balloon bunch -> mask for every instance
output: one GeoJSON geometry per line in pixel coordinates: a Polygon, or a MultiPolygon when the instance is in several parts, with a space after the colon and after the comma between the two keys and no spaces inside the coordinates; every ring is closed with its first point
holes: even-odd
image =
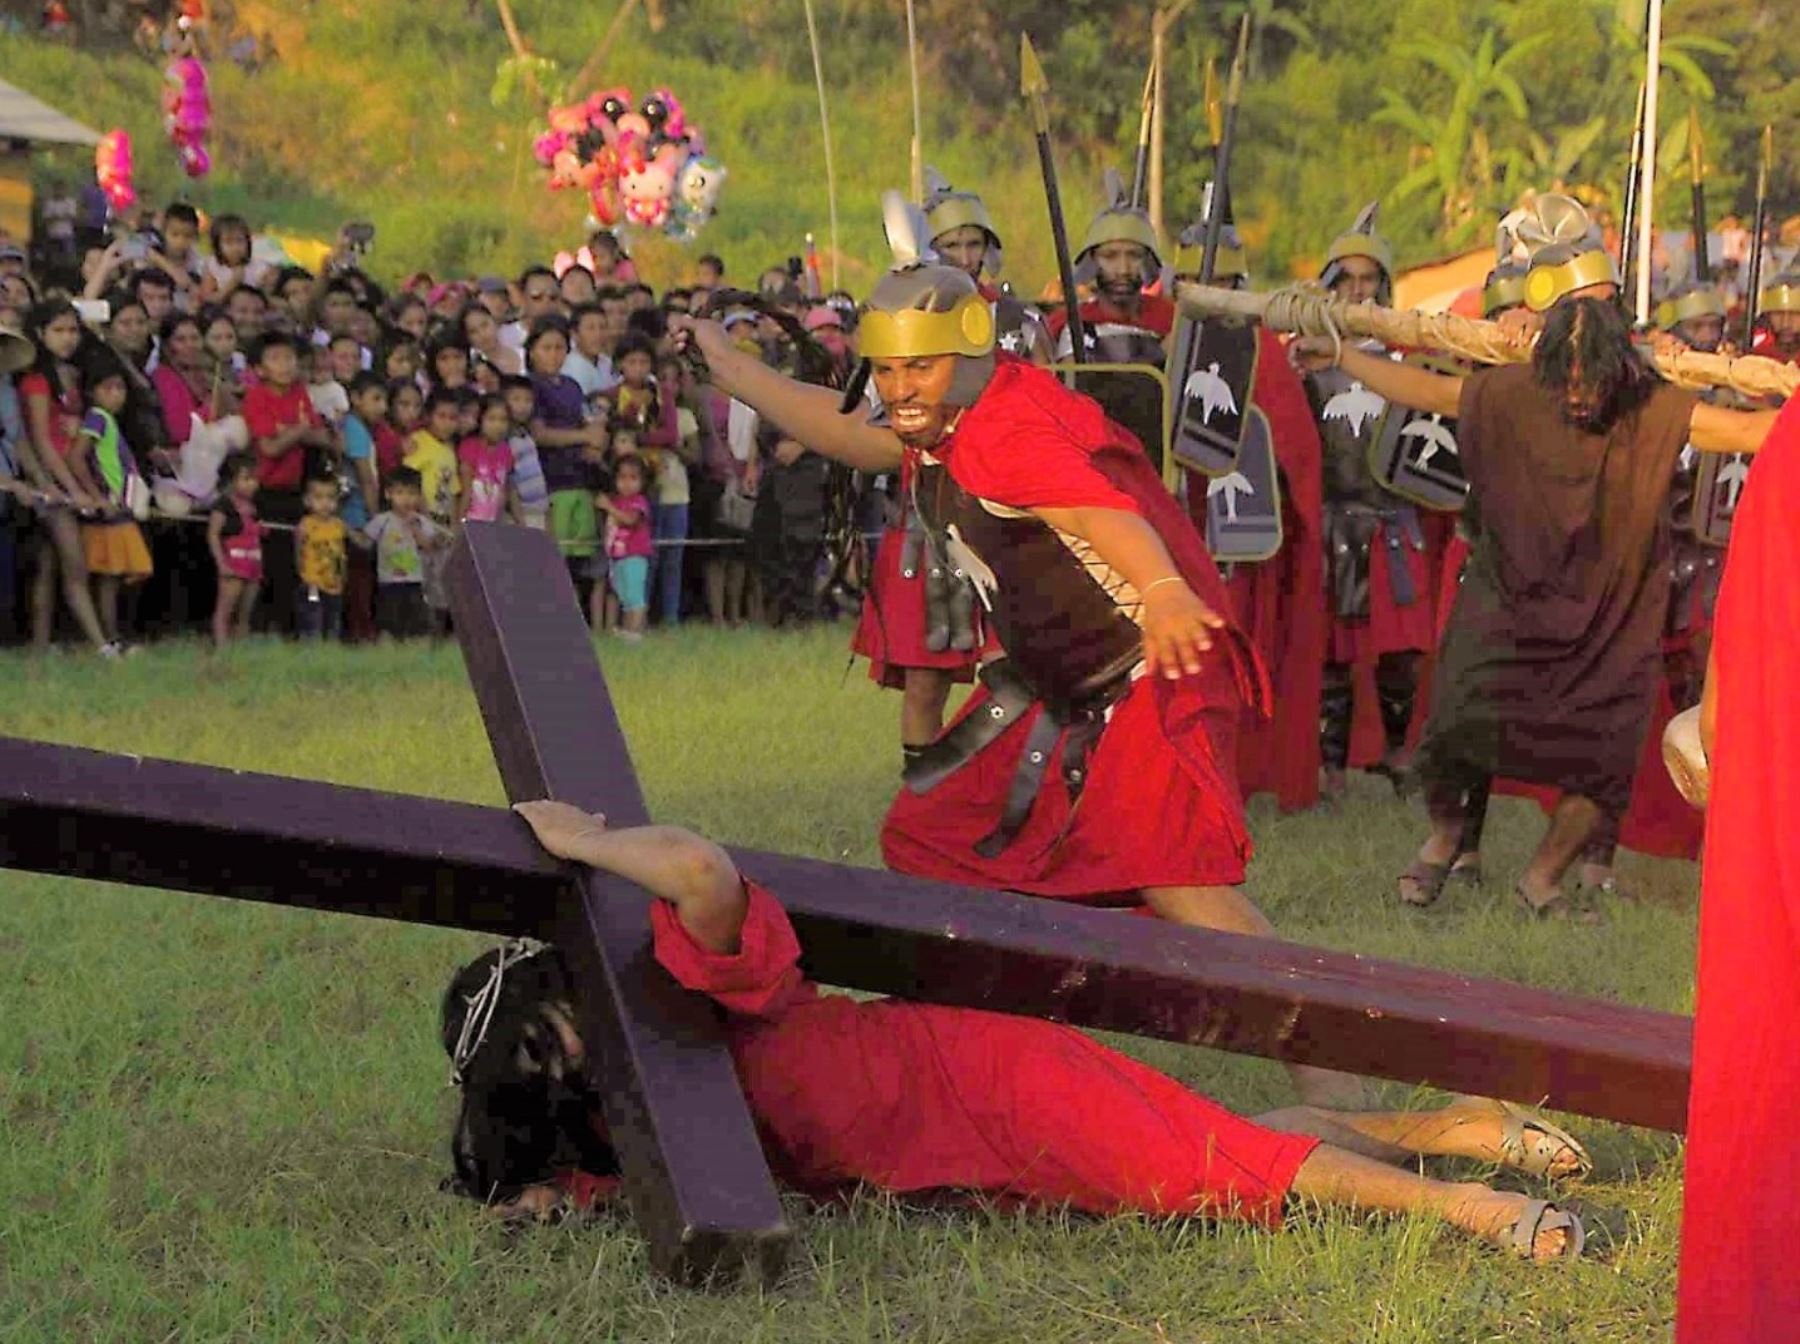
{"type": "Polygon", "coordinates": [[[108,201],[111,211],[115,216],[121,215],[135,203],[137,198],[133,182],[133,167],[130,135],[122,129],[115,129],[102,136],[96,147],[95,165],[97,182],[108,201]]]}
{"type": "Polygon", "coordinates": [[[206,69],[197,57],[183,54],[165,68],[165,79],[168,85],[163,94],[166,130],[177,151],[183,170],[189,177],[198,178],[210,171],[210,157],[204,143],[211,124],[211,107],[206,69]]]}
{"type": "Polygon", "coordinates": [[[621,222],[664,231],[682,241],[691,241],[714,213],[727,171],[717,160],[706,156],[701,131],[688,123],[681,103],[669,89],[656,89],[633,108],[629,89],[618,88],[595,93],[584,101],[551,109],[548,130],[534,143],[534,156],[548,171],[551,190],[577,189],[586,193],[595,223],[606,228],[621,222]]]}

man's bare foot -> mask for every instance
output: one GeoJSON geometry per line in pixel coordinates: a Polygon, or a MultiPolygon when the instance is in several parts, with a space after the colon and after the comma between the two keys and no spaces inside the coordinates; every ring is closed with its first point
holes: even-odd
{"type": "Polygon", "coordinates": [[[1475,1183],[1456,1186],[1463,1197],[1454,1201],[1444,1215],[1449,1222],[1501,1248],[1517,1251],[1538,1264],[1578,1256],[1582,1238],[1575,1216],[1523,1195],[1496,1191],[1475,1183]],[[1536,1218],[1537,1226],[1528,1250],[1517,1242],[1521,1220],[1536,1218]]]}
{"type": "Polygon", "coordinates": [[[1631,904],[1636,904],[1638,899],[1635,893],[1619,883],[1616,872],[1610,865],[1585,862],[1578,867],[1576,882],[1580,889],[1600,893],[1631,904]]]}
{"type": "Polygon", "coordinates": [[[1534,916],[1540,919],[1564,920],[1579,924],[1596,925],[1604,921],[1598,910],[1585,903],[1579,905],[1569,899],[1559,883],[1552,883],[1528,871],[1520,877],[1515,887],[1515,894],[1520,903],[1534,916]]]}

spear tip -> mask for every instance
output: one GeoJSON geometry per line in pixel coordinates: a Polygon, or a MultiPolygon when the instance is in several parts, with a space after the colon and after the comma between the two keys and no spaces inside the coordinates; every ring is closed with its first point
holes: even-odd
{"type": "Polygon", "coordinates": [[[1044,97],[1049,91],[1048,81],[1028,32],[1021,34],[1021,95],[1027,99],[1044,97]]]}

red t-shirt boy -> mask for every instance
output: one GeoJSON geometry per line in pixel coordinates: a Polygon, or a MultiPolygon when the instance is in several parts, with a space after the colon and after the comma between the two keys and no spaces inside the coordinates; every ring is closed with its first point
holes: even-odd
{"type": "Polygon", "coordinates": [[[257,460],[257,476],[262,490],[299,491],[305,478],[306,447],[325,449],[332,446],[333,438],[314,409],[304,384],[298,379],[298,353],[292,336],[277,331],[263,338],[257,355],[258,382],[246,391],[242,412],[257,460]]]}

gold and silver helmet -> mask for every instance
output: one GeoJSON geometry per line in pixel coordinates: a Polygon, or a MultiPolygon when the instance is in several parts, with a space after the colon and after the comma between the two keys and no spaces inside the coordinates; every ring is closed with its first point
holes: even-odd
{"type": "Polygon", "coordinates": [[[885,224],[896,265],[879,280],[860,312],[858,327],[859,353],[866,360],[954,355],[959,363],[945,402],[952,405],[971,406],[994,374],[995,325],[992,309],[972,278],[959,269],[925,261],[925,234],[929,228],[922,211],[906,204],[896,191],[884,195],[885,224]]]}
{"type": "Polygon", "coordinates": [[[1683,288],[1672,294],[1659,305],[1656,312],[1657,324],[1661,329],[1671,331],[1684,322],[1707,317],[1726,318],[1727,306],[1721,292],[1709,285],[1694,284],[1683,288]]]}
{"type": "Polygon", "coordinates": [[[1800,312],[1800,270],[1788,270],[1777,275],[1761,289],[1758,302],[1758,312],[1764,314],[1775,312],[1800,312]]]}
{"type": "Polygon", "coordinates": [[[1545,312],[1566,297],[1582,289],[1607,283],[1617,288],[1622,282],[1616,262],[1604,247],[1601,233],[1584,206],[1573,198],[1556,193],[1540,193],[1517,224],[1516,236],[1531,256],[1525,283],[1525,304],[1534,312],[1545,312]]]}

